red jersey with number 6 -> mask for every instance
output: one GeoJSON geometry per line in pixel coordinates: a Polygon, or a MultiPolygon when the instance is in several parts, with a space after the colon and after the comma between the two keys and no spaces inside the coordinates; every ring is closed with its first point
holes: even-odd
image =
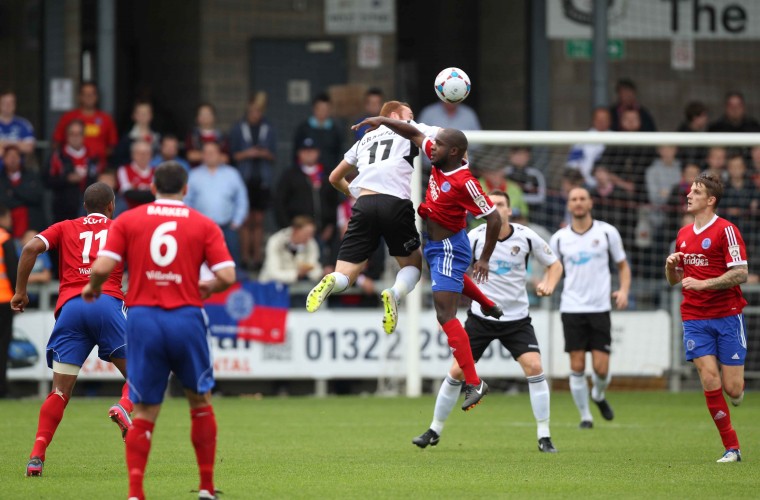
{"type": "MultiPolygon", "coordinates": [[[[483,217],[492,212],[495,208],[491,201],[483,192],[480,184],[471,173],[468,162],[463,161],[462,167],[445,173],[433,165],[424,202],[419,205],[418,212],[423,219],[430,219],[454,233],[466,228],[466,213],[470,212],[477,218],[483,217]]],[[[422,149],[430,159],[433,141],[426,137],[422,144],[422,149]]]]}
{"type": "MultiPolygon", "coordinates": [[[[106,216],[98,213],[92,213],[87,216],[76,219],[62,221],[53,225],[36,236],[45,244],[47,250],[58,249],[59,253],[59,296],[57,301],[55,315],[59,314],[61,307],[70,299],[80,295],[83,288],[89,281],[92,264],[95,260],[100,249],[104,248],[113,221],[106,216]]],[[[103,286],[103,293],[123,301],[122,282],[123,266],[119,264],[103,286]]]]}
{"type": "MultiPolygon", "coordinates": [[[[698,230],[692,224],[681,228],[677,236],[675,251],[684,253],[679,268],[683,270],[684,278],[689,277],[699,280],[703,280],[720,277],[731,268],[738,265],[747,265],[747,258],[745,244],[737,227],[730,222],[715,215],[707,225],[698,230]]],[[[738,285],[724,290],[683,290],[683,301],[681,305],[682,320],[721,318],[740,314],[747,303],[738,285]]]]}
{"type": "Polygon", "coordinates": [[[211,219],[175,200],[160,199],[123,213],[113,224],[105,247],[98,255],[126,262],[130,270],[126,306],[146,306],[173,309],[186,306],[203,307],[198,286],[200,268],[205,261],[212,271],[235,266],[227,248],[220,228],[211,219]]]}

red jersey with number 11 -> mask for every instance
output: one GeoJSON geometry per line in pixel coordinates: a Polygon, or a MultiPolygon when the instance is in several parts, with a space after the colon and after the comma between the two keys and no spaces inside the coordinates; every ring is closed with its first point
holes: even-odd
{"type": "MultiPolygon", "coordinates": [[[[716,215],[707,225],[697,230],[693,224],[681,228],[676,239],[676,251],[684,254],[679,267],[683,269],[684,277],[691,277],[698,280],[703,280],[720,277],[731,268],[738,265],[748,265],[745,245],[737,226],[716,215]]],[[[720,318],[740,314],[747,303],[738,285],[724,290],[683,290],[683,299],[681,310],[683,320],[720,318]]]]}
{"type": "MultiPolygon", "coordinates": [[[[496,209],[490,199],[483,192],[480,183],[475,179],[470,170],[468,162],[463,162],[462,167],[445,173],[433,165],[424,202],[419,205],[418,212],[423,219],[430,219],[453,232],[458,232],[466,227],[466,213],[470,212],[477,218],[484,217],[496,209]]],[[[429,138],[425,138],[422,144],[422,149],[430,159],[431,151],[433,143],[429,138]]]]}
{"type": "MultiPolygon", "coordinates": [[[[35,236],[45,243],[47,250],[59,249],[59,296],[57,301],[55,315],[57,316],[62,306],[70,299],[80,295],[83,288],[89,281],[92,264],[95,260],[100,249],[104,248],[113,221],[104,215],[95,213],[77,219],[61,221],[35,236]]],[[[122,282],[123,266],[119,264],[103,285],[103,293],[123,301],[122,282]]]]}
{"type": "Polygon", "coordinates": [[[126,301],[127,306],[147,306],[171,309],[187,306],[203,307],[198,286],[200,268],[205,261],[213,272],[226,267],[234,267],[234,263],[227,248],[220,228],[211,219],[175,200],[160,199],[155,202],[139,206],[122,214],[113,224],[105,248],[98,254],[120,261],[126,261],[129,269],[129,283],[126,301]]]}

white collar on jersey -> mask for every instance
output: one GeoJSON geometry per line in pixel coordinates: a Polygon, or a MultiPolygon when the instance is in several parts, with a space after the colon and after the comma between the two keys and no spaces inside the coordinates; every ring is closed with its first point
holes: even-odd
{"type": "Polygon", "coordinates": [[[700,234],[710,227],[713,223],[715,223],[718,218],[717,214],[713,216],[713,217],[706,225],[699,229],[697,229],[695,224],[694,223],[692,227],[695,234],[700,234]]]}
{"type": "Polygon", "coordinates": [[[107,218],[104,214],[98,213],[90,213],[86,216],[89,217],[98,217],[107,218]]]}
{"type": "Polygon", "coordinates": [[[184,201],[169,199],[159,198],[154,201],[154,203],[162,204],[175,205],[180,205],[178,206],[185,205],[184,201]]]}
{"type": "Polygon", "coordinates": [[[469,163],[464,163],[462,166],[454,170],[446,172],[441,171],[442,175],[448,176],[452,175],[460,171],[465,169],[469,169],[469,163]]]}

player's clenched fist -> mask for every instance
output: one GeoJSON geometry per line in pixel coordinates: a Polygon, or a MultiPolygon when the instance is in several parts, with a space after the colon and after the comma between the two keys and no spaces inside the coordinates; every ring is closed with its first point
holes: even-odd
{"type": "Polygon", "coordinates": [[[683,252],[675,252],[668,256],[666,260],[666,266],[672,269],[676,268],[680,263],[682,258],[684,254],[683,252]]]}

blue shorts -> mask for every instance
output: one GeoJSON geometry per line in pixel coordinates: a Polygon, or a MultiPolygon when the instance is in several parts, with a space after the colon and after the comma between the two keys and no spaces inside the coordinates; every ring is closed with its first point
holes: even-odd
{"type": "Polygon", "coordinates": [[[210,352],[208,323],[204,309],[189,306],[170,310],[154,307],[136,306],[131,308],[127,323],[127,353],[129,361],[128,378],[131,400],[136,403],[151,404],[160,404],[164,398],[170,372],[175,374],[185,388],[199,394],[207,393],[214,386],[213,369],[210,352]]]}
{"type": "Polygon", "coordinates": [[[93,303],[85,303],[81,297],[75,297],[66,302],[62,307],[47,345],[47,364],[52,368],[53,361],[82,366],[94,347],[98,345],[98,357],[106,362],[114,358],[126,358],[126,309],[122,300],[104,294],[93,303]]]}
{"type": "Polygon", "coordinates": [[[687,320],[683,322],[684,333],[683,339],[687,362],[708,355],[714,355],[722,365],[736,366],[744,365],[747,349],[745,322],[743,314],[714,319],[696,320],[687,320]]]}
{"type": "Polygon", "coordinates": [[[464,282],[463,276],[470,264],[472,256],[466,231],[463,230],[446,239],[439,241],[427,241],[424,250],[424,255],[428,263],[431,275],[432,291],[450,291],[459,293],[463,290],[464,282]]]}

